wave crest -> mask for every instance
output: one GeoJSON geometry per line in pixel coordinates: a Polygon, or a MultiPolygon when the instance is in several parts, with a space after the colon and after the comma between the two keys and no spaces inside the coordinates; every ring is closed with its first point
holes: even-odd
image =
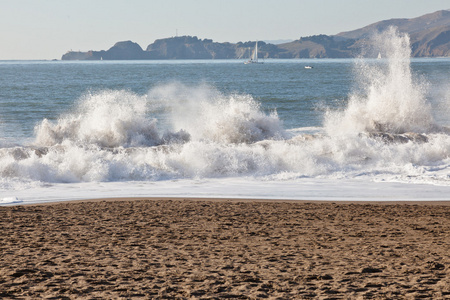
{"type": "Polygon", "coordinates": [[[55,123],[45,119],[39,124],[35,128],[36,139],[35,144],[39,146],[52,146],[68,141],[83,145],[86,144],[93,144],[103,147],[133,146],[142,145],[152,146],[159,143],[159,138],[156,126],[156,120],[149,118],[146,114],[148,110],[146,98],[127,91],[113,91],[109,90],[100,92],[93,94],[89,93],[82,98],[74,112],[61,116],[55,123]]]}
{"type": "Polygon", "coordinates": [[[266,139],[278,139],[287,136],[282,123],[275,110],[267,114],[263,111],[259,102],[249,95],[232,94],[225,95],[206,85],[191,87],[177,83],[172,83],[153,89],[149,94],[150,100],[163,106],[170,112],[170,120],[172,127],[176,130],[183,130],[189,133],[193,140],[207,140],[220,143],[252,143],[266,139]]]}

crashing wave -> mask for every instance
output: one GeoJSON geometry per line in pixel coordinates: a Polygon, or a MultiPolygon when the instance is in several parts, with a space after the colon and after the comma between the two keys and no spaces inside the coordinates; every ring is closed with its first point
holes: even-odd
{"type": "Polygon", "coordinates": [[[36,141],[31,147],[0,148],[0,189],[6,180],[53,182],[91,182],[143,180],[149,181],[185,178],[208,178],[245,176],[284,180],[288,178],[354,178],[363,176],[400,179],[431,178],[440,182],[448,182],[448,171],[450,164],[450,130],[437,125],[426,97],[427,84],[412,74],[409,64],[409,39],[394,29],[376,36],[376,42],[382,45],[385,60],[377,61],[358,60],[357,67],[361,89],[353,92],[345,109],[326,112],[323,130],[306,131],[298,130],[285,131],[276,111],[265,112],[258,101],[249,95],[223,94],[208,86],[189,87],[179,84],[162,85],[152,89],[147,95],[137,95],[128,91],[105,91],[84,95],[74,109],[55,121],[44,120],[36,126],[36,141]]]}
{"type": "Polygon", "coordinates": [[[385,134],[392,137],[387,140],[402,140],[401,135],[410,132],[421,134],[435,132],[440,130],[433,117],[430,103],[426,100],[427,84],[424,80],[414,76],[410,67],[410,44],[408,35],[399,33],[396,28],[390,27],[387,31],[373,35],[373,44],[380,48],[386,59],[376,62],[365,59],[357,60],[356,68],[360,84],[359,89],[350,96],[348,104],[345,110],[336,112],[329,111],[326,116],[325,123],[325,128],[330,135],[368,133],[373,136],[385,134]]]}

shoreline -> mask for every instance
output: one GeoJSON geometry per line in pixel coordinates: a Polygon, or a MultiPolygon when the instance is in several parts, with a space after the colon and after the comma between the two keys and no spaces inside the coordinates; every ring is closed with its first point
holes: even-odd
{"type": "Polygon", "coordinates": [[[313,200],[291,199],[280,199],[242,198],[220,197],[166,197],[151,196],[147,197],[107,197],[83,199],[55,201],[50,201],[34,203],[20,203],[7,205],[3,207],[12,206],[24,206],[47,205],[52,205],[62,203],[98,202],[106,201],[107,202],[125,201],[158,200],[164,201],[171,200],[177,201],[184,200],[194,201],[229,202],[272,202],[279,203],[277,202],[296,203],[313,203],[336,204],[363,204],[386,205],[395,205],[399,204],[412,205],[437,205],[450,206],[450,200],[387,200],[383,201],[377,200],[313,200]]]}
{"type": "Polygon", "coordinates": [[[411,202],[378,203],[362,202],[283,201],[240,199],[163,199],[159,198],[147,199],[132,198],[84,200],[0,207],[0,249],[0,297],[7,299],[65,298],[69,299],[166,298],[190,299],[207,298],[275,299],[314,298],[352,299],[361,298],[421,298],[444,299],[450,297],[450,202],[411,202]]]}

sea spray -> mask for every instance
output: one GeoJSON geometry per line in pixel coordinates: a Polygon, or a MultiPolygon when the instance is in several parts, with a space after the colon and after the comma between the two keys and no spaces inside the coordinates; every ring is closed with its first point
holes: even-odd
{"type": "Polygon", "coordinates": [[[206,140],[223,143],[251,143],[266,139],[276,139],[283,138],[286,134],[283,128],[282,123],[275,111],[269,114],[263,112],[259,103],[249,95],[223,95],[210,86],[189,87],[179,84],[169,84],[154,88],[146,96],[140,96],[128,91],[116,91],[108,90],[95,93],[88,93],[81,98],[78,105],[74,111],[63,115],[55,123],[45,119],[35,127],[37,146],[51,146],[68,142],[72,142],[81,146],[88,145],[96,145],[100,147],[122,147],[153,146],[178,142],[185,142],[191,139],[198,140],[206,140]],[[166,125],[165,129],[158,128],[156,115],[163,117],[166,125]]]}
{"type": "Polygon", "coordinates": [[[427,83],[413,76],[410,66],[410,47],[408,35],[399,33],[396,28],[391,27],[385,32],[374,34],[371,44],[383,54],[383,59],[375,61],[362,58],[357,60],[355,65],[359,83],[358,88],[349,98],[348,105],[344,111],[336,112],[330,111],[326,114],[325,123],[325,128],[330,135],[347,134],[358,134],[364,132],[382,132],[398,134],[407,132],[426,133],[436,128],[431,111],[431,107],[426,98],[427,83]]]}
{"type": "Polygon", "coordinates": [[[450,128],[450,121],[447,119],[450,114],[450,82],[441,82],[437,85],[434,85],[432,91],[432,95],[434,102],[433,109],[433,113],[437,123],[443,128],[450,128]]]}
{"type": "Polygon", "coordinates": [[[117,91],[108,90],[95,93],[88,93],[81,98],[78,105],[74,111],[61,116],[56,123],[54,123],[46,119],[36,126],[35,130],[36,134],[36,139],[35,144],[39,146],[51,146],[68,142],[74,142],[80,145],[88,145],[93,144],[103,147],[136,146],[141,145],[152,146],[158,144],[159,138],[156,126],[156,120],[147,115],[148,108],[146,98],[127,91],[117,91]]]}
{"type": "Polygon", "coordinates": [[[267,139],[281,139],[287,135],[283,127],[282,121],[278,117],[276,111],[266,114],[262,109],[260,104],[252,96],[244,94],[233,94],[225,95],[212,87],[204,84],[192,88],[179,83],[172,83],[157,87],[148,93],[152,103],[158,103],[170,112],[170,124],[174,130],[182,130],[189,133],[193,140],[205,140],[223,143],[251,143],[267,139]]]}

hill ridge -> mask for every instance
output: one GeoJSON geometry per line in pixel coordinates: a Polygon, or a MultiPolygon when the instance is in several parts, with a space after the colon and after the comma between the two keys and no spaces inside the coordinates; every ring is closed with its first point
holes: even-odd
{"type": "MultiPolygon", "coordinates": [[[[400,32],[408,33],[410,37],[413,57],[450,57],[450,10],[442,10],[409,19],[403,18],[395,18],[370,24],[361,28],[332,35],[315,35],[301,38],[290,42],[277,45],[258,41],[259,57],[268,58],[350,58],[360,55],[360,44],[372,34],[383,30],[391,26],[396,26],[400,32]]],[[[107,50],[80,52],[69,51],[62,56],[62,60],[148,60],[171,59],[240,59],[250,57],[251,50],[255,46],[255,41],[232,43],[225,42],[221,43],[215,42],[211,39],[200,39],[196,36],[179,36],[154,40],[144,51],[138,44],[131,41],[120,41],[107,50]]]]}

